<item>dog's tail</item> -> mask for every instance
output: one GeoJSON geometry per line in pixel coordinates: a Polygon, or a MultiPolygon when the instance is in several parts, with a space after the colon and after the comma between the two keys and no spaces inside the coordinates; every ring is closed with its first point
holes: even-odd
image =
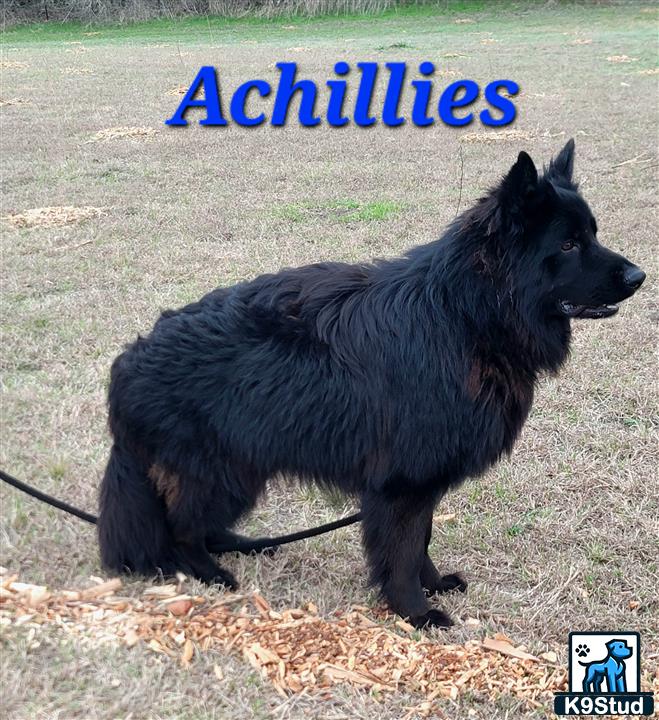
{"type": "Polygon", "coordinates": [[[159,571],[164,575],[171,575],[178,569],[174,544],[167,524],[165,502],[158,496],[154,484],[148,479],[138,457],[115,441],[102,483],[100,493],[100,510],[98,520],[98,536],[102,563],[109,570],[120,573],[130,571],[142,574],[153,574],[159,571]]]}

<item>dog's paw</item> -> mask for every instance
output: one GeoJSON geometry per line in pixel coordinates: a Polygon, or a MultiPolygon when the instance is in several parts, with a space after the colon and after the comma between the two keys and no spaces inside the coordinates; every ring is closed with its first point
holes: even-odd
{"type": "Polygon", "coordinates": [[[466,592],[468,585],[467,581],[458,573],[453,573],[442,576],[437,582],[426,588],[425,588],[428,595],[447,593],[453,591],[466,592]]]}
{"type": "Polygon", "coordinates": [[[447,628],[453,625],[454,623],[450,616],[440,610],[435,609],[431,609],[423,615],[410,617],[408,619],[409,623],[418,629],[424,628],[435,627],[447,628]]]}
{"type": "Polygon", "coordinates": [[[589,654],[590,650],[588,646],[584,644],[581,644],[576,647],[575,651],[578,657],[585,657],[589,654]]]}
{"type": "Polygon", "coordinates": [[[222,569],[214,575],[205,580],[206,584],[223,586],[226,590],[235,591],[239,589],[239,584],[233,575],[233,574],[228,571],[222,569]]]}

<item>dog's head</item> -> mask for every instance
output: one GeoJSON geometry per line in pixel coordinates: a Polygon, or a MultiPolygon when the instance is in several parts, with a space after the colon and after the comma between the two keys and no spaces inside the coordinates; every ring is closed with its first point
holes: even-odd
{"type": "Polygon", "coordinates": [[[541,300],[543,313],[570,318],[604,318],[616,313],[620,302],[634,294],[644,281],[645,273],[630,261],[602,245],[597,239],[598,227],[592,212],[573,181],[574,141],[570,140],[540,176],[528,153],[521,152],[517,160],[494,193],[496,208],[491,217],[489,230],[497,235],[500,243],[509,241],[514,245],[506,251],[513,253],[526,279],[525,292],[529,301],[541,300]]]}
{"type": "Polygon", "coordinates": [[[611,656],[616,659],[624,659],[629,658],[632,654],[632,649],[628,647],[627,643],[624,640],[614,639],[606,643],[606,646],[611,656]]]}

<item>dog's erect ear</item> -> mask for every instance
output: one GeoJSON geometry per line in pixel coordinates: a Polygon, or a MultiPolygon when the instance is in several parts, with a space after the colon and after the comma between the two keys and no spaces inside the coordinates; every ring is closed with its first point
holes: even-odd
{"type": "Polygon", "coordinates": [[[490,217],[487,227],[487,235],[516,234],[523,232],[529,210],[537,204],[539,185],[538,173],[532,158],[523,150],[518,156],[517,160],[495,190],[496,208],[490,217]]]}
{"type": "Polygon", "coordinates": [[[575,144],[574,139],[570,139],[556,157],[552,159],[545,174],[550,179],[560,182],[561,180],[569,184],[572,183],[574,163],[574,156],[575,144]]]}
{"type": "Polygon", "coordinates": [[[503,180],[500,189],[500,198],[502,206],[509,210],[521,210],[526,206],[527,202],[537,189],[538,185],[538,174],[534,162],[526,152],[522,151],[518,156],[517,160],[503,180]]]}

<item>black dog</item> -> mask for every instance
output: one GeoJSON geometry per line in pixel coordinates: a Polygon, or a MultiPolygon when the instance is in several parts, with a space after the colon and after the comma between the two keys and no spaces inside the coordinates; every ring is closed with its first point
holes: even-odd
{"type": "Polygon", "coordinates": [[[139,338],[113,363],[109,399],[110,428],[115,440],[101,490],[99,532],[102,561],[110,570],[168,574],[180,569],[205,581],[235,586],[234,577],[216,564],[206,548],[232,540],[231,526],[254,506],[269,477],[294,475],[359,496],[363,513],[363,542],[372,577],[393,610],[417,625],[450,625],[450,617],[430,607],[425,594],[466,587],[458,575],[441,576],[427,554],[434,507],[445,492],[468,477],[478,476],[512,448],[529,411],[538,374],[558,371],[568,353],[571,318],[601,318],[615,314],[616,304],[635,293],[645,274],[623,257],[598,244],[596,221],[572,180],[574,144],[570,141],[540,178],[530,157],[524,151],[499,185],[453,223],[440,240],[412,250],[402,258],[357,265],[325,263],[287,270],[213,292],[181,310],[164,312],[149,337],[139,338]]]}

